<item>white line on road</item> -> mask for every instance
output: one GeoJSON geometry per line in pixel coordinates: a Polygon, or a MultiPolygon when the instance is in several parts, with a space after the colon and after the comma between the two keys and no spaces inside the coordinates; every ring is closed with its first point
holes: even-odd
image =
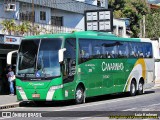
{"type": "Polygon", "coordinates": [[[94,117],[83,117],[81,118],[78,119],[81,120],[93,118],[94,117]]]}
{"type": "MultiPolygon", "coordinates": [[[[157,104],[148,105],[148,106],[141,106],[141,108],[144,108],[144,107],[151,107],[152,106],[160,105],[160,103],[157,104]]],[[[131,108],[131,109],[126,109],[121,111],[130,111],[135,109],[137,109],[137,107],[134,108],[131,108]]],[[[139,107],[138,108],[139,108],[139,107]]]]}

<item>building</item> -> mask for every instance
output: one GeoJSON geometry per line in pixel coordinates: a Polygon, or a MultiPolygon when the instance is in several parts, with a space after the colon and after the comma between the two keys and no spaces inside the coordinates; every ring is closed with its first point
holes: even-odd
{"type": "MultiPolygon", "coordinates": [[[[58,0],[0,0],[0,10],[1,12],[0,17],[0,21],[4,20],[5,19],[13,19],[15,20],[17,24],[21,24],[22,21],[29,21],[39,26],[40,33],[48,33],[67,32],[71,32],[77,30],[84,30],[85,26],[84,21],[84,11],[86,10],[107,9],[108,9],[108,0],[58,0]]],[[[115,19],[113,23],[116,28],[121,28],[115,31],[120,30],[120,32],[114,34],[124,37],[126,36],[126,35],[122,33],[121,35],[121,29],[122,27],[125,34],[125,27],[123,20],[121,20],[115,19]],[[118,24],[119,25],[120,23],[120,27],[116,25],[118,24]]],[[[4,33],[2,31],[2,27],[0,24],[0,33],[4,33]]]]}
{"type": "MultiPolygon", "coordinates": [[[[58,26],[62,31],[66,32],[76,30],[84,30],[84,11],[87,10],[94,10],[99,9],[108,8],[108,1],[106,0],[100,0],[100,4],[99,5],[97,0],[64,0],[66,1],[58,0],[0,0],[0,12],[1,10],[0,19],[1,22],[4,19],[13,19],[17,21],[18,24],[21,21],[27,20],[44,27],[49,30],[56,29],[55,31],[57,31],[56,27],[58,26]]],[[[1,26],[0,26],[1,29],[3,27],[1,26]]]]}
{"type": "Polygon", "coordinates": [[[113,19],[113,32],[115,35],[127,38],[131,37],[129,36],[131,35],[127,34],[128,27],[127,29],[128,25],[126,25],[126,20],[124,19],[113,19]]]}

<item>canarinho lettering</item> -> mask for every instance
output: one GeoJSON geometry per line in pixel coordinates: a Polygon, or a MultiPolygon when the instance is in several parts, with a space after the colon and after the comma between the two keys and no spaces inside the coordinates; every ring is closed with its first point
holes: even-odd
{"type": "Polygon", "coordinates": [[[124,67],[123,63],[110,63],[102,62],[102,71],[117,71],[121,70],[121,72],[124,68],[124,67]]]}

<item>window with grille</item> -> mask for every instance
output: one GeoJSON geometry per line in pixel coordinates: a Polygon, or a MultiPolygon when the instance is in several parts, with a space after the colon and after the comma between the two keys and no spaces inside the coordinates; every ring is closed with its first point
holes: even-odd
{"type": "Polygon", "coordinates": [[[40,20],[44,20],[45,22],[46,18],[46,12],[44,11],[40,11],[40,20]]]}
{"type": "Polygon", "coordinates": [[[63,17],[56,16],[52,16],[51,19],[51,24],[57,26],[63,26],[63,17]]]}
{"type": "Polygon", "coordinates": [[[34,13],[33,12],[25,11],[27,12],[20,12],[20,20],[24,21],[22,20],[27,21],[35,22],[35,17],[34,17],[35,16],[35,11],[34,13]],[[34,16],[33,17],[33,14],[34,14],[34,16]]]}

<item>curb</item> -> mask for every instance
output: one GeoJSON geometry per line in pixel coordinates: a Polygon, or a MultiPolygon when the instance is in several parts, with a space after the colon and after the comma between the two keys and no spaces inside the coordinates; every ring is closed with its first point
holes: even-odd
{"type": "Polygon", "coordinates": [[[19,103],[12,103],[10,104],[0,105],[0,110],[5,109],[13,108],[18,107],[19,107],[19,103]]]}

